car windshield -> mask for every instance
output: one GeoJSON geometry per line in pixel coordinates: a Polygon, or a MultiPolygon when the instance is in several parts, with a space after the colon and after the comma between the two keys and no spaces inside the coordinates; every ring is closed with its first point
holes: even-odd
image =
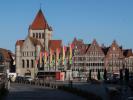
{"type": "Polygon", "coordinates": [[[27,79],[32,77],[25,77],[27,79]]]}

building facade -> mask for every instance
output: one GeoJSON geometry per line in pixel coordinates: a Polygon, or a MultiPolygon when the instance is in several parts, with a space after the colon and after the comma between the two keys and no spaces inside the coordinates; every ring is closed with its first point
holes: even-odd
{"type": "Polygon", "coordinates": [[[124,53],[125,61],[124,59],[124,64],[125,66],[123,67],[129,69],[129,72],[132,73],[133,73],[133,56],[132,49],[127,49],[123,51],[124,53]]]}
{"type": "MultiPolygon", "coordinates": [[[[94,39],[92,43],[87,45],[85,44],[80,44],[80,46],[76,46],[75,44],[75,48],[80,47],[79,51],[77,50],[73,51],[75,52],[73,63],[73,67],[72,69],[74,72],[74,77],[84,77],[84,78],[88,77],[90,70],[92,74],[93,79],[94,78],[97,78],[97,72],[100,71],[103,75],[104,67],[104,61],[105,57],[104,53],[95,39],[94,39]]],[[[76,44],[75,41],[72,43],[76,44]]]]}
{"type": "Polygon", "coordinates": [[[93,42],[90,44],[84,44],[84,42],[75,38],[72,43],[74,44],[74,49],[73,64],[72,68],[73,72],[73,77],[78,78],[76,77],[82,78],[86,77],[87,78],[91,69],[91,77],[97,79],[98,71],[100,71],[101,79],[103,76],[104,69],[106,69],[108,73],[115,74],[119,74],[120,69],[124,69],[123,70],[126,68],[129,69],[129,72],[133,72],[133,54],[131,49],[124,50],[123,48],[118,45],[116,41],[113,41],[111,45],[108,47],[106,47],[103,45],[100,46],[94,38],[93,42]]]}
{"type": "Polygon", "coordinates": [[[113,41],[112,45],[110,46],[106,55],[105,66],[108,72],[113,73],[119,73],[119,70],[123,68],[123,64],[124,60],[123,51],[121,47],[119,47],[117,43],[115,42],[117,41],[113,41]]]}
{"type": "Polygon", "coordinates": [[[34,20],[31,25],[30,25],[28,30],[28,34],[25,40],[17,40],[15,49],[16,57],[16,73],[19,75],[23,75],[21,76],[28,75],[29,75],[33,77],[33,79],[36,75],[37,70],[38,71],[36,60],[39,55],[40,51],[43,50],[48,50],[48,43],[50,39],[51,41],[52,37],[52,29],[48,24],[41,9],[40,9],[37,14],[34,20]]]}

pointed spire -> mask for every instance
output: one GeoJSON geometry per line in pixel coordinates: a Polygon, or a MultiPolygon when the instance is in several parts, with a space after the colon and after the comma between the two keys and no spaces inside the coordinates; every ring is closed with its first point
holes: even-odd
{"type": "Polygon", "coordinates": [[[48,24],[45,18],[41,9],[40,9],[37,14],[33,22],[30,27],[30,29],[36,30],[40,30],[44,29],[49,28],[48,24]]]}

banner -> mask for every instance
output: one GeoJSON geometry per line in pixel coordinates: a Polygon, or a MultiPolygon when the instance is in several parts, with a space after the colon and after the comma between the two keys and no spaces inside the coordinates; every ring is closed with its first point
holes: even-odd
{"type": "Polygon", "coordinates": [[[44,55],[44,63],[46,66],[48,55],[48,54],[45,50],[44,55]]]}
{"type": "Polygon", "coordinates": [[[72,63],[72,44],[70,44],[69,49],[69,61],[71,65],[72,63]]]}
{"type": "Polygon", "coordinates": [[[66,48],[67,47],[63,46],[63,53],[62,62],[63,60],[62,64],[64,65],[65,56],[66,48]]]}
{"type": "Polygon", "coordinates": [[[59,65],[59,58],[60,52],[60,48],[57,48],[56,51],[56,65],[59,65]]]}
{"type": "Polygon", "coordinates": [[[54,66],[53,65],[53,51],[54,50],[50,49],[50,67],[54,66]]]}

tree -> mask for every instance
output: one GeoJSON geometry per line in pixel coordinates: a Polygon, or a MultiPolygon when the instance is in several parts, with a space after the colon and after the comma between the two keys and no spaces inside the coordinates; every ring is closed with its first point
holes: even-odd
{"type": "Polygon", "coordinates": [[[128,82],[129,80],[129,71],[126,67],[125,72],[125,81],[128,82]]]}
{"type": "Polygon", "coordinates": [[[123,78],[123,72],[121,68],[120,70],[120,79],[122,82],[123,78]]]}
{"type": "Polygon", "coordinates": [[[107,71],[105,67],[104,72],[104,77],[103,75],[105,81],[106,79],[107,81],[107,71]]]}
{"type": "Polygon", "coordinates": [[[91,70],[89,70],[89,80],[91,80],[91,70]]]}
{"type": "Polygon", "coordinates": [[[97,79],[100,80],[100,70],[98,69],[97,79]]]}

